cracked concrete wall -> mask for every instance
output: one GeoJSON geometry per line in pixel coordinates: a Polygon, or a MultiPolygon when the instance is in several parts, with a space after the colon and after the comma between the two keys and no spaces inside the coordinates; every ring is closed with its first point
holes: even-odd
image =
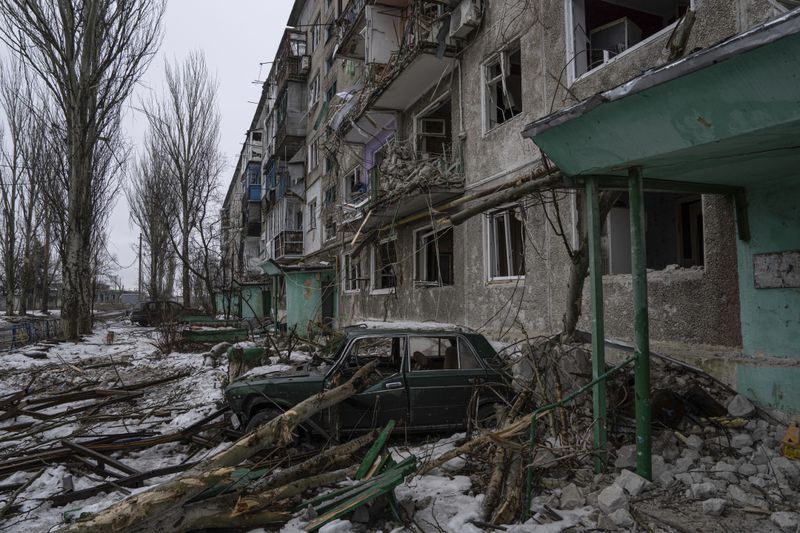
{"type": "MultiPolygon", "coordinates": [[[[454,142],[459,142],[458,134],[463,130],[462,146],[468,192],[483,190],[526,174],[540,155],[538,149],[519,134],[525,124],[591,95],[613,87],[648,69],[668,62],[667,32],[607,65],[592,71],[567,88],[564,0],[546,0],[542,3],[512,2],[487,2],[482,29],[463,53],[451,85],[454,142]],[[483,131],[482,65],[498,50],[519,38],[521,48],[523,112],[490,131],[483,131]]],[[[422,289],[412,287],[414,227],[397,227],[397,247],[404,276],[394,295],[371,295],[368,289],[343,295],[340,309],[343,325],[366,318],[397,320],[432,320],[453,322],[480,329],[492,337],[521,335],[520,325],[530,335],[558,333],[565,307],[566,284],[570,263],[562,239],[551,230],[544,212],[554,216],[554,206],[536,206],[532,199],[526,209],[526,277],[500,282],[488,281],[486,259],[486,216],[476,216],[455,229],[454,286],[422,289]]],[[[707,195],[703,199],[705,245],[705,268],[651,272],[648,277],[652,339],[657,341],[737,347],[741,345],[734,219],[730,200],[707,195]]],[[[687,44],[687,52],[710,45],[777,15],[779,11],[769,0],[695,0],[697,17],[687,44]]],[[[607,335],[628,340],[632,335],[631,275],[617,275],[604,277],[607,335]]],[[[558,205],[571,243],[578,214],[571,196],[561,196],[558,205]]],[[[590,328],[588,279],[580,328],[590,328]]],[[[362,251],[363,272],[368,274],[370,249],[362,251]]],[[[414,115],[406,112],[404,124],[414,115]]]]}

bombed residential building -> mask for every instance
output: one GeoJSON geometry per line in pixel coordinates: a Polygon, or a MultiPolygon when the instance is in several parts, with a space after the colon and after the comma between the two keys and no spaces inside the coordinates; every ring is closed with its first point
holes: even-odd
{"type": "Polygon", "coordinates": [[[259,279],[262,316],[305,332],[373,320],[450,322],[472,328],[498,340],[589,331],[626,342],[646,337],[654,348],[704,367],[752,398],[790,410],[800,410],[800,393],[790,384],[800,378],[800,283],[797,278],[799,238],[798,187],[794,172],[800,156],[789,140],[797,124],[790,88],[762,81],[791,58],[799,23],[790,3],[773,0],[650,0],[440,1],[414,0],[296,0],[223,208],[230,227],[225,253],[231,283],[259,279]],[[647,328],[638,329],[643,301],[647,328]]]}

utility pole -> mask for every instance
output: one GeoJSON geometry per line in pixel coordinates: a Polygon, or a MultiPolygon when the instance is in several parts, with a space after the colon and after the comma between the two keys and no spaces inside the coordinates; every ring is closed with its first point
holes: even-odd
{"type": "Polygon", "coordinates": [[[138,286],[137,299],[141,303],[142,287],[142,236],[141,231],[139,236],[138,257],[138,286]]]}

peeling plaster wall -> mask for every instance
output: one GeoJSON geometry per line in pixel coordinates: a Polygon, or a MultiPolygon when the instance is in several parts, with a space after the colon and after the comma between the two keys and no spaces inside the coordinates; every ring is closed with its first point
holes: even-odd
{"type": "MultiPolygon", "coordinates": [[[[481,30],[461,56],[460,66],[454,70],[451,87],[454,142],[461,142],[468,193],[485,189],[526,174],[540,155],[537,148],[519,135],[523,125],[603,90],[608,89],[668,60],[666,47],[668,32],[608,65],[590,72],[566,90],[565,0],[546,0],[540,3],[488,2],[481,30]],[[523,68],[523,112],[487,133],[482,130],[482,64],[504,44],[520,38],[523,68]]],[[[424,290],[412,287],[413,257],[412,230],[418,226],[397,228],[397,247],[403,275],[395,294],[371,295],[368,289],[343,295],[340,310],[343,325],[366,318],[397,320],[433,320],[454,322],[476,328],[493,337],[529,335],[550,334],[560,331],[570,262],[561,238],[550,229],[542,206],[530,205],[526,210],[526,277],[515,281],[491,282],[487,281],[485,216],[476,216],[455,229],[455,285],[424,290]]],[[[732,205],[728,198],[703,197],[705,244],[705,268],[698,270],[659,271],[648,274],[652,340],[656,341],[741,347],[735,230],[732,205]]],[[[695,0],[697,16],[686,50],[707,46],[779,14],[768,0],[695,0]]],[[[632,336],[631,275],[617,275],[604,277],[607,335],[628,340],[632,336]]],[[[570,243],[576,221],[572,197],[561,197],[559,205],[570,243]]],[[[431,100],[427,95],[400,117],[399,126],[407,131],[414,112],[431,100]]],[[[590,328],[588,283],[587,279],[580,328],[590,328]]],[[[370,273],[370,247],[361,252],[362,273],[370,273]]],[[[548,214],[555,216],[553,205],[546,207],[548,214]]]]}

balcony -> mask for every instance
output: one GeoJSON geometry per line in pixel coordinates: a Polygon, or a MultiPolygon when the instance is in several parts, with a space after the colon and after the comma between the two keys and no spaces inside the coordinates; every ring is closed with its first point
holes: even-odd
{"type": "Polygon", "coordinates": [[[292,30],[287,30],[279,46],[276,56],[276,69],[277,91],[282,90],[288,81],[305,82],[310,68],[310,56],[306,54],[306,33],[292,30]]]}
{"type": "Polygon", "coordinates": [[[463,194],[465,184],[459,155],[453,153],[449,146],[445,146],[442,154],[426,154],[416,155],[411,146],[400,144],[391,147],[383,163],[374,166],[368,171],[369,183],[369,202],[359,207],[357,216],[349,218],[348,223],[357,220],[367,212],[372,211],[370,218],[364,225],[365,229],[369,229],[382,226],[400,218],[428,209],[433,205],[455,198],[463,194]]]}
{"type": "Polygon", "coordinates": [[[279,233],[273,238],[273,250],[275,261],[295,259],[302,257],[303,253],[303,230],[287,230],[279,233]]]}

